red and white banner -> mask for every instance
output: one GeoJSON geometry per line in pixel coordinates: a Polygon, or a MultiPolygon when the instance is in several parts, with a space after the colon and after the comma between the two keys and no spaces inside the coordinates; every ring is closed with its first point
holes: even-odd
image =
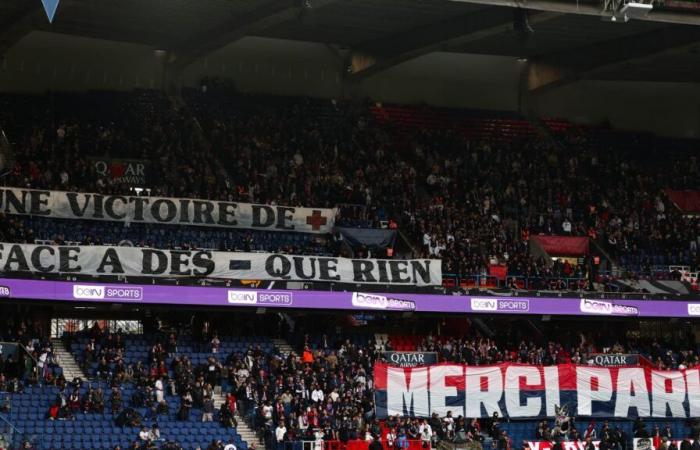
{"type": "Polygon", "coordinates": [[[514,364],[475,367],[453,364],[442,364],[418,367],[398,367],[377,363],[374,370],[376,411],[379,418],[397,415],[428,418],[433,412],[443,416],[450,410],[454,416],[489,418],[496,413],[501,417],[521,418],[554,417],[558,407],[564,406],[570,414],[580,417],[623,418],[677,418],[700,417],[700,370],[665,371],[644,367],[594,367],[568,364],[548,367],[514,364]]]}
{"type": "MultiPolygon", "coordinates": [[[[548,441],[527,441],[528,449],[531,450],[551,450],[555,443],[548,441]]],[[[584,450],[586,445],[585,441],[562,441],[561,443],[563,450],[584,450]]],[[[600,442],[601,441],[592,441],[592,442],[597,450],[600,442]]]]}

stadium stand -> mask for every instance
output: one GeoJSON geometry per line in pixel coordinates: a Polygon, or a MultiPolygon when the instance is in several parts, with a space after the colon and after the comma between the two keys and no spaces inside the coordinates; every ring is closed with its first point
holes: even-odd
{"type": "MultiPolygon", "coordinates": [[[[44,367],[29,362],[17,381],[1,385],[7,393],[13,421],[36,446],[71,449],[126,447],[138,439],[139,432],[158,424],[161,442],[176,441],[185,448],[205,448],[212,440],[233,441],[237,448],[249,448],[236,431],[238,417],[258,430],[270,448],[295,448],[293,443],[302,441],[351,442],[365,440],[365,431],[385,437],[393,429],[418,442],[423,422],[394,417],[379,421],[374,418],[373,364],[381,359],[382,351],[436,351],[440,361],[463,362],[473,367],[509,361],[545,365],[572,363],[584,364],[596,353],[620,354],[631,353],[642,355],[658,368],[700,368],[697,345],[691,336],[680,336],[667,344],[654,338],[634,339],[628,332],[636,328],[629,322],[615,329],[601,330],[596,322],[575,326],[540,323],[541,338],[527,337],[526,320],[488,321],[495,338],[489,339],[476,329],[461,334],[460,338],[427,334],[371,334],[354,332],[344,326],[332,325],[313,316],[296,318],[293,330],[283,317],[238,317],[232,322],[223,317],[210,322],[201,314],[187,333],[177,334],[163,330],[154,333],[132,334],[101,327],[96,321],[81,331],[65,333],[60,341],[48,341],[41,321],[13,321],[3,339],[23,339],[44,367]],[[57,342],[69,350],[84,372],[85,379],[65,379],[55,347],[57,342]],[[213,421],[203,421],[210,397],[217,399],[213,421]],[[276,430],[282,422],[286,431],[276,446],[276,430]],[[218,330],[239,330],[238,336],[220,334],[218,330]],[[244,330],[261,330],[264,335],[253,335],[244,330]],[[547,336],[560,336],[557,341],[548,340],[547,336]],[[317,331],[332,328],[336,333],[317,331]]],[[[431,441],[477,442],[485,447],[506,438],[512,446],[524,441],[553,439],[553,422],[537,420],[476,420],[456,417],[434,417],[428,421],[432,428],[431,441]]],[[[620,438],[621,448],[628,448],[630,438],[642,434],[631,421],[614,420],[597,423],[583,419],[573,422],[566,439],[580,439],[590,426],[601,436],[609,432],[613,442],[620,438]]],[[[647,435],[668,427],[675,438],[685,438],[695,432],[683,420],[645,420],[647,435]]]]}
{"type": "MultiPolygon", "coordinates": [[[[575,127],[552,119],[549,138],[520,118],[465,111],[254,96],[210,96],[190,90],[180,106],[153,90],[127,94],[100,93],[53,96],[54,116],[42,116],[48,97],[4,96],[4,105],[18,112],[8,120],[19,137],[16,168],[4,181],[5,185],[95,192],[130,193],[134,190],[93,172],[90,156],[137,157],[149,162],[150,194],[285,204],[341,207],[340,225],[380,227],[392,221],[407,236],[415,257],[441,257],[448,288],[502,287],[572,291],[591,288],[591,263],[580,258],[552,260],[553,255],[534,256],[529,238],[540,235],[587,236],[608,263],[595,271],[598,289],[646,290],[642,285],[610,283],[600,276],[611,272],[617,278],[669,279],[672,265],[688,266],[691,272],[698,267],[698,220],[677,211],[664,193],[663,173],[682,171],[684,177],[674,177],[674,189],[697,189],[698,159],[678,149],[661,167],[652,160],[659,147],[670,144],[648,136],[649,149],[641,153],[626,146],[609,153],[622,140],[620,135],[575,127]]],[[[134,244],[180,248],[282,250],[308,254],[334,254],[333,246],[304,236],[286,246],[291,237],[201,230],[196,231],[86,224],[68,231],[60,221],[15,218],[19,231],[10,226],[5,235],[12,240],[30,240],[118,243],[126,239],[134,244]]]]}

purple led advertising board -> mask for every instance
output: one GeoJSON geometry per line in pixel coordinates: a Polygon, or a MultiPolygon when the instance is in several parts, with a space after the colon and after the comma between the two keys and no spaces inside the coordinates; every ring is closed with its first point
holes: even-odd
{"type": "Polygon", "coordinates": [[[236,288],[93,283],[14,279],[0,278],[0,298],[27,299],[83,302],[210,306],[218,306],[347,310],[462,313],[559,315],[636,317],[700,317],[700,301],[599,299],[535,297],[504,297],[410,294],[379,294],[375,293],[281,290],[260,290],[236,288]]]}

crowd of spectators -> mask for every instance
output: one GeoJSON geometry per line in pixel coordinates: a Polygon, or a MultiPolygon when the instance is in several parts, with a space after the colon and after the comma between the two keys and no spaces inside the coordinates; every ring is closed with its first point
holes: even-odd
{"type": "MultiPolygon", "coordinates": [[[[130,448],[169,448],[157,425],[163,415],[181,421],[216,421],[224,428],[236,428],[238,417],[245,417],[273,447],[283,449],[286,442],[332,440],[345,442],[353,440],[392,442],[400,449],[403,441],[422,441],[427,448],[441,440],[507,450],[514,445],[496,417],[487,420],[448,416],[419,419],[392,417],[382,422],[375,418],[373,368],[383,351],[392,350],[392,341],[376,342],[373,335],[349,335],[346,328],[316,317],[298,318],[292,326],[282,316],[246,317],[211,320],[204,316],[193,318],[187,332],[160,331],[154,324],[146,358],[139,360],[125,358],[129,350],[126,335],[120,330],[111,332],[97,324],[76,335],[68,334],[64,343],[71,349],[92,381],[52,376],[52,370],[58,363],[46,338],[46,322],[16,319],[22,315],[9,315],[0,333],[3,340],[20,342],[36,355],[37,363],[25,372],[12,372],[9,365],[3,366],[1,380],[12,377],[16,387],[1,383],[0,390],[21,391],[24,384],[53,384],[60,388],[55,400],[47,407],[46,420],[72,420],[77,414],[103,414],[110,411],[118,426],[135,428],[135,444],[130,448]],[[227,335],[248,330],[271,336],[288,336],[300,351],[284,354],[276,347],[266,350],[253,343],[244,351],[222,352],[227,335]],[[199,363],[192,363],[191,355],[181,350],[180,341],[196,342],[195,352],[208,355],[199,363]],[[226,400],[216,409],[212,398],[220,389],[226,400]]],[[[471,329],[457,336],[440,336],[416,330],[416,350],[437,352],[440,360],[476,365],[510,362],[544,365],[568,363],[587,364],[594,353],[639,353],[659,369],[700,368],[697,344],[692,336],[677,333],[675,339],[641,338],[632,322],[603,330],[596,324],[540,323],[540,333],[529,331],[524,320],[486,322],[492,333],[471,329]]],[[[587,439],[591,430],[577,429],[573,421],[565,430],[553,423],[540,423],[532,439],[587,439]]],[[[618,429],[595,426],[599,435],[609,433],[610,450],[623,450],[618,429]]],[[[213,441],[212,450],[228,444],[213,441]]],[[[427,325],[403,323],[404,328],[427,325]]]]}
{"type": "Polygon", "coordinates": [[[60,245],[120,245],[166,249],[201,249],[227,251],[242,251],[249,252],[262,251],[291,254],[304,254],[328,256],[337,253],[337,245],[332,237],[324,235],[247,230],[243,229],[202,227],[188,227],[169,225],[99,221],[50,219],[45,217],[5,216],[0,213],[0,235],[5,242],[36,243],[60,245]]]}
{"type": "MultiPolygon", "coordinates": [[[[366,103],[242,96],[213,96],[190,92],[180,104],[152,91],[130,94],[99,94],[100,110],[87,109],[97,100],[92,97],[55,96],[51,113],[41,109],[42,98],[23,104],[20,98],[4,99],[18,110],[7,128],[17,130],[15,167],[5,179],[6,185],[114,193],[132,193],[131,188],[96,173],[89,156],[139,158],[148,162],[149,194],[316,207],[340,206],[346,214],[339,219],[354,226],[376,226],[391,220],[415,243],[415,256],[442,258],[445,273],[463,276],[487,275],[492,264],[507,264],[508,276],[542,279],[563,278],[586,279],[588,268],[575,265],[566,273],[544,259],[531,257],[529,239],[535,234],[585,236],[595,239],[610,256],[638,272],[649,272],[654,265],[684,264],[696,268],[699,262],[700,222],[679,212],[664,196],[664,187],[698,189],[698,157],[689,153],[663,154],[658,147],[665,144],[650,137],[623,148],[615,140],[572,129],[554,139],[538,134],[514,140],[473,140],[450,128],[417,127],[411,130],[376,121],[366,103]]],[[[186,234],[173,236],[174,246],[209,245],[217,231],[206,231],[204,237],[195,240],[186,234]]],[[[13,234],[30,240],[37,232],[26,226],[13,234]]],[[[306,244],[286,250],[313,252],[320,248],[306,244]]],[[[72,240],[99,242],[101,231],[94,237],[86,231],[86,236],[72,240]]],[[[51,236],[61,240],[60,230],[51,236]]]]}

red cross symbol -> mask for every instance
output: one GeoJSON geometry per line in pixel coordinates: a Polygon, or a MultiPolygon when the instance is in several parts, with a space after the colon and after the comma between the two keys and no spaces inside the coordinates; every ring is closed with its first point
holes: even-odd
{"type": "Polygon", "coordinates": [[[311,215],[306,217],[306,223],[312,226],[312,230],[319,230],[321,226],[326,225],[327,223],[327,218],[323,217],[320,210],[313,210],[311,215]]]}

